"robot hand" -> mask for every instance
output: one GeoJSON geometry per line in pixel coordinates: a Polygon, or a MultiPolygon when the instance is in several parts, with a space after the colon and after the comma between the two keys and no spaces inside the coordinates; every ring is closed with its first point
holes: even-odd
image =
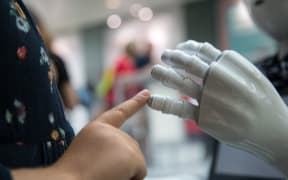
{"type": "Polygon", "coordinates": [[[245,58],[234,51],[220,51],[208,43],[199,43],[195,41],[188,41],[178,45],[176,50],[166,50],[162,56],[162,61],[169,66],[154,65],[151,73],[153,78],[162,82],[165,86],[176,89],[185,94],[198,100],[198,106],[189,103],[185,101],[173,99],[168,97],[152,96],[148,103],[151,108],[161,111],[165,113],[172,114],[185,118],[194,119],[201,129],[217,139],[233,146],[250,152],[274,165],[288,177],[288,111],[285,104],[273,86],[262,74],[258,69],[245,58]]]}

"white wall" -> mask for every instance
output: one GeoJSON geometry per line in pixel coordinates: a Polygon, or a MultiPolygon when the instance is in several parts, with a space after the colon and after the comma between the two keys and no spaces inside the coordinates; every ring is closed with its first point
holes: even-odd
{"type": "Polygon", "coordinates": [[[65,35],[57,36],[56,36],[52,47],[54,52],[58,55],[62,57],[65,62],[66,67],[71,80],[72,85],[75,89],[79,89],[85,87],[86,87],[87,79],[85,71],[85,61],[83,51],[81,35],[77,33],[66,33],[65,35]]]}
{"type": "Polygon", "coordinates": [[[105,2],[108,0],[23,0],[30,7],[35,10],[38,15],[39,13],[45,23],[52,32],[67,31],[78,29],[84,26],[94,25],[105,21],[106,17],[112,13],[128,14],[130,5],[137,2],[138,3],[149,6],[153,8],[162,7],[170,7],[175,5],[180,4],[186,1],[196,1],[194,0],[116,0],[120,2],[120,7],[115,10],[110,10],[105,7],[105,2]]]}

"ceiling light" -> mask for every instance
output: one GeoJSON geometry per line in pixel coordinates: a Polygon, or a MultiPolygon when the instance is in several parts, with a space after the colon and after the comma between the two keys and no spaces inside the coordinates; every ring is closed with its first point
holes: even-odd
{"type": "Polygon", "coordinates": [[[153,16],[153,12],[151,8],[147,7],[144,7],[140,9],[138,15],[139,19],[143,21],[149,21],[151,20],[153,16]]]}
{"type": "Polygon", "coordinates": [[[114,15],[110,15],[107,19],[107,24],[109,28],[114,29],[119,28],[122,22],[122,20],[120,16],[116,14],[112,14],[114,15]]]}

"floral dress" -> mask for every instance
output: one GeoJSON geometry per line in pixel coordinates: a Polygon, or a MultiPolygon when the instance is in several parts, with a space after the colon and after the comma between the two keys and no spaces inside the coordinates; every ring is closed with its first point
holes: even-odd
{"type": "Polygon", "coordinates": [[[0,179],[4,179],[9,173],[8,168],[31,167],[48,165],[54,162],[59,158],[71,141],[74,135],[72,128],[66,120],[64,116],[62,105],[55,82],[54,75],[50,69],[49,58],[43,42],[27,10],[21,0],[0,0],[0,81],[1,85],[0,92],[0,179]]]}

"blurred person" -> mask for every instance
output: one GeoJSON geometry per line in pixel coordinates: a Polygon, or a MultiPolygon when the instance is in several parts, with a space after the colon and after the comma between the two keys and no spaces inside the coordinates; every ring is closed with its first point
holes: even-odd
{"type": "Polygon", "coordinates": [[[118,129],[129,117],[144,106],[150,95],[149,91],[143,91],[134,97],[115,108],[105,113],[97,119],[91,122],[74,138],[74,133],[64,116],[62,104],[56,87],[54,74],[51,74],[49,59],[46,48],[37,31],[27,10],[21,0],[1,0],[0,5],[0,40],[6,44],[0,48],[1,65],[0,75],[2,86],[0,94],[0,179],[6,180],[47,179],[64,179],[86,180],[103,179],[108,180],[119,179],[128,180],[132,179],[139,180],[143,179],[146,174],[145,162],[136,142],[126,134],[118,129]]]}
{"type": "Polygon", "coordinates": [[[112,77],[112,83],[108,93],[106,101],[109,109],[121,101],[129,98],[135,95],[135,93],[139,91],[139,84],[135,84],[134,85],[133,80],[137,74],[136,70],[135,63],[136,48],[134,43],[133,42],[129,42],[124,48],[123,54],[116,58],[116,63],[114,67],[106,73],[111,74],[109,77],[112,77]]]}
{"type": "MultiPolygon", "coordinates": [[[[120,102],[129,98],[141,89],[145,88],[145,81],[150,75],[150,65],[152,54],[152,45],[148,43],[144,52],[140,54],[136,47],[136,44],[133,42],[129,42],[124,48],[123,52],[120,56],[116,58],[115,62],[116,62],[115,66],[107,69],[103,73],[101,81],[98,85],[97,90],[98,97],[105,97],[106,101],[107,107],[108,108],[112,107],[120,102]]],[[[147,115],[145,111],[140,111],[137,115],[133,116],[131,121],[123,125],[122,129],[134,138],[136,139],[145,155],[146,159],[149,159],[149,149],[147,145],[148,126],[147,122],[147,115]]]]}
{"type": "Polygon", "coordinates": [[[135,65],[137,69],[142,69],[146,67],[152,63],[152,59],[153,45],[151,42],[150,42],[146,43],[146,44],[144,48],[144,52],[136,54],[135,61],[135,65]]]}
{"type": "Polygon", "coordinates": [[[148,82],[149,84],[149,80],[151,80],[150,73],[150,71],[152,67],[155,63],[155,60],[153,54],[153,49],[154,51],[153,44],[150,42],[142,42],[141,45],[139,44],[140,48],[139,46],[137,50],[136,48],[135,58],[134,62],[137,73],[136,81],[140,82],[141,86],[144,87],[145,87],[148,82]],[[144,44],[144,48],[143,46],[144,44]]]}
{"type": "Polygon", "coordinates": [[[68,76],[67,70],[65,66],[64,61],[57,55],[53,53],[50,53],[51,61],[51,69],[55,76],[56,83],[63,101],[63,103],[66,109],[71,110],[73,110],[79,103],[79,99],[77,94],[72,86],[69,75],[68,76]]]}

